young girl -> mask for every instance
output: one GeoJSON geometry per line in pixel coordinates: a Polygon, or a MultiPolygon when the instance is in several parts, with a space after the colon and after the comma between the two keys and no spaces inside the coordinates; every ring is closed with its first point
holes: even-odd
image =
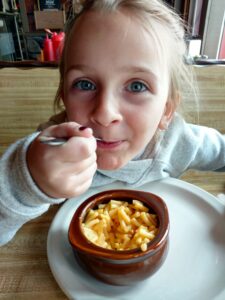
{"type": "Polygon", "coordinates": [[[78,196],[90,188],[108,184],[117,180],[122,181],[133,187],[137,187],[147,182],[168,177],[178,177],[188,169],[209,170],[225,170],[225,137],[214,129],[188,124],[175,112],[182,98],[181,86],[188,85],[189,80],[184,62],[185,47],[183,27],[177,15],[159,0],[87,0],[74,8],[79,10],[68,26],[60,68],[60,83],[55,104],[63,103],[65,110],[40,127],[38,132],[18,141],[9,148],[1,159],[0,194],[0,243],[5,245],[25,222],[44,213],[51,204],[59,203],[70,197],[78,196]],[[68,139],[66,143],[60,146],[54,147],[42,142],[55,137],[68,139]]]}

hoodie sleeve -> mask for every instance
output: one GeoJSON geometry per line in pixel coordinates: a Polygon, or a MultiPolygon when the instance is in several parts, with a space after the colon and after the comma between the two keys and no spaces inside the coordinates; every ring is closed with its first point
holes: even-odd
{"type": "Polygon", "coordinates": [[[29,145],[38,134],[39,133],[34,133],[26,138],[22,139],[11,145],[3,155],[0,161],[0,245],[6,244],[7,242],[11,240],[21,226],[28,221],[37,217],[46,212],[51,204],[60,203],[66,199],[57,199],[51,198],[44,194],[35,184],[29,172],[26,162],[26,153],[29,145]]]}
{"type": "Polygon", "coordinates": [[[178,177],[184,173],[187,169],[193,169],[203,171],[218,171],[225,172],[225,135],[212,128],[185,123],[183,119],[177,116],[167,132],[163,141],[162,150],[159,156],[160,159],[165,162],[166,167],[171,177],[178,177]]]}
{"type": "Polygon", "coordinates": [[[205,171],[225,171],[225,135],[220,134],[218,131],[212,128],[204,127],[202,126],[190,125],[190,130],[193,134],[196,147],[194,154],[193,160],[188,168],[195,169],[205,171]]]}

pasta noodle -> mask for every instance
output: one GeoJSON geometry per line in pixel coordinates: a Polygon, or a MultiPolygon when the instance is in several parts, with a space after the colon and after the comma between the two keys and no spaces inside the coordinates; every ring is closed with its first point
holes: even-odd
{"type": "Polygon", "coordinates": [[[115,200],[111,200],[105,204],[99,204],[97,209],[90,209],[82,225],[83,232],[88,240],[97,245],[104,248],[114,250],[128,250],[136,248],[140,248],[142,251],[146,251],[148,243],[155,238],[158,230],[158,222],[156,214],[150,213],[148,208],[139,200],[132,200],[132,204],[126,201],[115,200]]]}

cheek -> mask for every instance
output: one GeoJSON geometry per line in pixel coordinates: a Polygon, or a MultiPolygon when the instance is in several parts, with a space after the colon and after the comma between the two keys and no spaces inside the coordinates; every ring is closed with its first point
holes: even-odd
{"type": "Polygon", "coordinates": [[[147,105],[142,107],[141,107],[134,112],[133,115],[132,123],[134,128],[140,133],[144,134],[150,132],[148,133],[154,132],[157,130],[158,126],[159,123],[164,110],[164,106],[154,105],[147,105]]]}
{"type": "Polygon", "coordinates": [[[64,102],[65,108],[67,113],[68,121],[74,121],[79,123],[84,124],[85,121],[86,123],[88,113],[87,109],[88,108],[80,103],[79,104],[75,101],[68,99],[65,101],[64,102]]]}
{"type": "Polygon", "coordinates": [[[132,147],[135,152],[137,152],[136,154],[146,147],[146,146],[152,139],[156,133],[164,110],[164,107],[157,107],[150,105],[149,106],[141,107],[143,108],[139,110],[138,109],[134,115],[133,113],[133,121],[132,125],[133,129],[133,138],[132,147]]]}

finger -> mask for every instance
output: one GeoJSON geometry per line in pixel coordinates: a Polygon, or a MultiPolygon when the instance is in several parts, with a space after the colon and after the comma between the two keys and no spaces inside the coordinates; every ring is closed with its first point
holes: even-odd
{"type": "Polygon", "coordinates": [[[83,171],[87,169],[94,164],[94,166],[97,162],[97,157],[95,151],[92,155],[87,158],[83,160],[79,160],[78,162],[63,162],[63,164],[59,163],[58,168],[63,171],[67,173],[74,174],[79,174],[83,172],[83,171]]]}
{"type": "Polygon", "coordinates": [[[90,156],[95,155],[95,153],[97,146],[96,141],[93,137],[89,138],[78,137],[74,137],[70,139],[67,142],[62,145],[54,147],[47,145],[43,144],[44,149],[45,147],[45,154],[47,159],[48,157],[46,156],[49,156],[54,160],[65,163],[73,163],[77,162],[82,161],[90,156]]]}
{"type": "Polygon", "coordinates": [[[97,146],[96,140],[92,137],[88,138],[80,137],[73,137],[65,144],[61,147],[61,149],[66,156],[66,160],[64,161],[71,162],[80,161],[86,159],[90,156],[94,155],[96,158],[96,154],[95,154],[97,146]]]}
{"type": "Polygon", "coordinates": [[[81,195],[82,194],[87,191],[90,187],[92,183],[93,178],[89,179],[89,180],[84,182],[84,183],[79,185],[79,186],[75,192],[75,193],[72,197],[81,195]]]}
{"type": "Polygon", "coordinates": [[[92,178],[88,179],[90,180],[84,182],[78,186],[77,185],[76,189],[72,189],[72,190],[65,191],[61,193],[56,197],[61,198],[69,198],[76,197],[82,194],[88,190],[92,183],[92,178]]]}
{"type": "Polygon", "coordinates": [[[61,137],[69,139],[71,137],[76,136],[91,137],[93,133],[92,129],[87,127],[85,127],[77,123],[73,122],[66,122],[68,123],[63,123],[58,125],[54,125],[47,128],[48,129],[43,130],[39,137],[44,136],[47,138],[54,137],[61,137]]]}
{"type": "Polygon", "coordinates": [[[96,173],[97,167],[97,163],[92,163],[94,164],[91,164],[88,168],[84,169],[79,173],[74,175],[75,183],[76,181],[76,186],[78,187],[84,183],[85,182],[93,178],[94,174],[96,173]]]}
{"type": "Polygon", "coordinates": [[[71,176],[70,177],[64,184],[62,190],[61,188],[60,197],[68,198],[73,197],[82,193],[83,192],[90,186],[97,168],[97,164],[94,164],[79,174],[75,174],[71,176]]]}

